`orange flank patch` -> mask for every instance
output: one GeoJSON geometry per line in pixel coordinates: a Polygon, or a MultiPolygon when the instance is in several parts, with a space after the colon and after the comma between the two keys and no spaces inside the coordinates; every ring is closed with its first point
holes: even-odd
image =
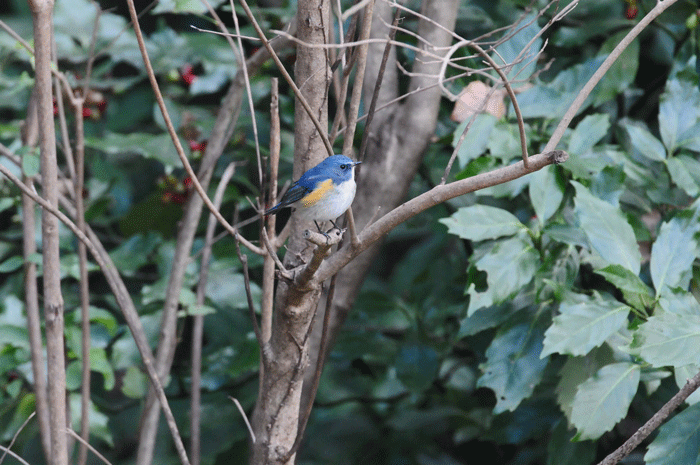
{"type": "Polygon", "coordinates": [[[315,189],[300,200],[304,207],[311,207],[326,196],[332,188],[333,182],[330,178],[324,181],[317,184],[315,189]]]}

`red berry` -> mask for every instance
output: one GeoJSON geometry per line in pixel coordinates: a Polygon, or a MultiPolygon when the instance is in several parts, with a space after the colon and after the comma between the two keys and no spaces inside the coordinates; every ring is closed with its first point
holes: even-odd
{"type": "Polygon", "coordinates": [[[100,114],[104,114],[105,111],[107,107],[107,100],[105,99],[103,99],[96,104],[100,114]]]}
{"type": "Polygon", "coordinates": [[[634,5],[629,5],[626,10],[625,13],[626,18],[631,20],[636,18],[636,17],[638,13],[638,8],[634,5]]]}
{"type": "Polygon", "coordinates": [[[181,73],[182,79],[185,84],[189,86],[190,85],[195,81],[197,77],[193,72],[193,66],[189,64],[182,66],[181,73]]]}
{"type": "Polygon", "coordinates": [[[192,188],[193,184],[193,183],[192,179],[188,176],[183,179],[183,184],[186,189],[188,189],[192,188]]]}
{"type": "Polygon", "coordinates": [[[82,112],[83,118],[88,118],[92,116],[92,109],[88,107],[83,107],[82,112]]]}
{"type": "Polygon", "coordinates": [[[197,141],[193,140],[189,140],[189,147],[192,152],[199,150],[200,145],[197,141]]]}

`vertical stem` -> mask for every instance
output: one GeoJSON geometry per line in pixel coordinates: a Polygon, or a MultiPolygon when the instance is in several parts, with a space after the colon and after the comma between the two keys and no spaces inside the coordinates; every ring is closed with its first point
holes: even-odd
{"type": "MultiPolygon", "coordinates": [[[[48,381],[48,393],[51,434],[51,464],[62,465],[68,463],[66,425],[66,386],[63,333],[64,329],[64,310],[60,284],[59,227],[59,219],[44,209],[42,213],[43,276],[44,306],[47,347],[48,381]]],[[[57,170],[51,75],[52,18],[54,5],[52,0],[29,0],[32,15],[35,46],[35,88],[37,93],[40,142],[42,185],[42,192],[45,199],[49,204],[57,208],[58,203],[57,170]]]]}
{"type": "MultiPolygon", "coordinates": [[[[89,288],[87,266],[87,250],[85,245],[82,241],[78,241],[79,270],[80,278],[81,328],[82,367],[81,396],[81,427],[80,436],[82,440],[80,446],[78,464],[85,465],[87,461],[88,444],[90,428],[89,420],[90,398],[90,349],[91,343],[89,305],[89,288]]],[[[84,144],[83,95],[75,109],[76,126],[75,169],[75,184],[76,225],[81,231],[85,233],[85,208],[83,199],[84,183],[84,159],[85,155],[84,144]]]]}
{"type": "MultiPolygon", "coordinates": [[[[272,205],[276,204],[276,199],[278,183],[278,170],[280,150],[280,125],[278,101],[279,101],[278,78],[273,78],[271,84],[271,100],[270,149],[270,173],[269,204],[272,205]]],[[[273,258],[268,254],[264,257],[262,283],[261,326],[262,341],[260,341],[261,346],[269,342],[271,332],[273,308],[274,288],[274,274],[275,266],[273,258]]],[[[270,215],[267,219],[267,229],[274,239],[276,224],[276,215],[270,215]]]]}
{"type": "MultiPolygon", "coordinates": [[[[23,253],[25,276],[25,305],[27,316],[27,325],[32,363],[32,371],[34,379],[35,404],[41,436],[42,445],[47,462],[50,456],[50,431],[45,367],[38,299],[37,268],[32,259],[37,250],[35,235],[35,205],[33,201],[27,194],[22,193],[22,202],[23,253]]],[[[38,140],[38,115],[36,93],[33,93],[29,103],[27,115],[22,136],[24,145],[30,147],[36,147],[38,140]]],[[[23,180],[28,186],[33,183],[33,177],[23,176],[23,180]]]]}

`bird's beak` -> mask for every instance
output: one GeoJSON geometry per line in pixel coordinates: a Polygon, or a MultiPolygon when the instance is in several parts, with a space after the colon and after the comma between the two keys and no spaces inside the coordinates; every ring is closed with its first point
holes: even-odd
{"type": "Polygon", "coordinates": [[[356,166],[362,163],[361,161],[355,161],[354,163],[353,161],[353,166],[356,166]]]}

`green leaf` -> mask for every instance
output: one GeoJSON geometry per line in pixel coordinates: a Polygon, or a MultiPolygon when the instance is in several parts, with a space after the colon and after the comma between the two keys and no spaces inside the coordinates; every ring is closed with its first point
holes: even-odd
{"type": "Polygon", "coordinates": [[[136,234],[114,249],[109,254],[116,268],[123,274],[127,276],[132,276],[140,268],[149,262],[149,256],[163,239],[157,233],[150,231],[144,234],[140,233],[136,234]]]}
{"type": "MultiPolygon", "coordinates": [[[[604,60],[604,57],[596,57],[583,63],[572,66],[561,72],[550,82],[538,85],[519,94],[517,98],[524,118],[536,118],[557,119],[564,115],[581,88],[590,78],[604,60]]],[[[595,97],[596,91],[594,91],[580,108],[579,113],[589,107],[595,97]]]]}
{"type": "Polygon", "coordinates": [[[578,386],[595,374],[601,368],[611,363],[615,362],[611,348],[607,344],[592,350],[589,354],[584,357],[569,357],[564,365],[559,372],[559,376],[560,380],[555,389],[557,401],[566,418],[570,421],[572,413],[575,396],[577,392],[578,386]]]}
{"type": "Polygon", "coordinates": [[[539,357],[542,347],[543,328],[535,321],[529,319],[522,311],[511,324],[501,329],[486,351],[487,361],[479,366],[483,373],[477,382],[477,387],[488,387],[495,392],[497,403],[493,410],[495,414],[515,410],[522,400],[530,396],[542,377],[543,372],[547,364],[547,360],[539,357]]]}
{"type": "Polygon", "coordinates": [[[652,247],[650,263],[650,273],[658,295],[665,286],[687,288],[689,284],[692,273],[691,267],[695,259],[697,244],[693,237],[697,230],[697,221],[689,221],[683,218],[676,217],[661,225],[659,234],[652,247]]]}
{"type": "Polygon", "coordinates": [[[585,117],[577,126],[571,135],[569,142],[568,149],[569,153],[573,156],[579,156],[586,153],[606,135],[610,125],[609,114],[593,114],[585,117]]]}
{"type": "Polygon", "coordinates": [[[661,291],[658,301],[659,307],[665,311],[682,315],[700,315],[700,304],[692,293],[682,289],[673,289],[666,287],[661,291]]]}
{"type": "Polygon", "coordinates": [[[522,155],[519,132],[516,124],[504,120],[498,121],[492,132],[487,145],[491,156],[498,158],[505,164],[514,158],[522,155]]]}
{"type": "Polygon", "coordinates": [[[651,308],[654,302],[654,297],[651,289],[635,274],[621,265],[610,265],[602,269],[594,271],[616,287],[621,291],[625,300],[633,307],[640,310],[646,310],[651,308]]]}
{"type": "MultiPolygon", "coordinates": [[[[639,65],[640,45],[638,40],[633,40],[612,65],[605,75],[605,79],[598,83],[596,90],[595,106],[616,98],[631,86],[636,77],[639,65]]],[[[609,54],[620,42],[626,34],[626,31],[621,31],[608,37],[601,47],[599,54],[609,54]]],[[[589,29],[589,27],[575,29],[589,29]]],[[[598,29],[591,28],[591,32],[598,29]]]]}
{"type": "Polygon", "coordinates": [[[90,369],[102,374],[104,378],[104,389],[108,391],[113,389],[115,385],[115,378],[113,369],[107,358],[105,350],[101,348],[94,347],[90,349],[90,369]]]}
{"type": "Polygon", "coordinates": [[[595,442],[587,441],[572,441],[573,433],[568,430],[567,425],[565,421],[560,421],[554,429],[547,444],[547,465],[587,465],[592,463],[595,458],[596,448],[595,442]]]}
{"type": "Polygon", "coordinates": [[[517,236],[512,238],[499,241],[490,246],[491,250],[479,259],[475,265],[478,269],[486,271],[488,288],[485,292],[476,292],[474,288],[470,287],[467,292],[471,297],[469,307],[469,315],[483,306],[489,306],[503,302],[511,297],[524,286],[531,282],[539,266],[539,256],[528,236],[517,236]]]}
{"type": "Polygon", "coordinates": [[[543,358],[553,353],[558,353],[576,355],[584,355],[590,352],[593,348],[601,345],[607,338],[625,325],[630,308],[610,298],[606,298],[594,291],[591,297],[579,294],[570,294],[560,305],[560,314],[554,317],[552,325],[546,330],[543,350],[541,356],[543,358]]]}
{"type": "Polygon", "coordinates": [[[700,116],[700,92],[696,84],[675,78],[667,82],[666,89],[660,98],[659,117],[659,127],[662,140],[669,153],[673,153],[680,144],[681,140],[687,137],[688,131],[696,125],[700,116]]]}
{"type": "Polygon", "coordinates": [[[129,366],[126,371],[122,379],[121,391],[128,397],[138,399],[142,397],[147,393],[148,385],[148,377],[140,370],[134,366],[129,366]]]}
{"type": "Polygon", "coordinates": [[[504,236],[511,236],[526,228],[514,215],[507,211],[499,208],[483,205],[476,205],[468,207],[462,207],[450,217],[438,220],[448,227],[448,232],[456,235],[464,239],[479,241],[489,239],[494,239],[504,236]]]}
{"type": "Polygon", "coordinates": [[[575,211],[593,250],[609,263],[622,265],[635,274],[639,273],[641,265],[641,254],[633,230],[620,210],[606,202],[594,197],[587,188],[577,182],[571,181],[576,188],[575,211]]]}
{"type": "MultiPolygon", "coordinates": [[[[85,142],[87,146],[112,154],[136,153],[148,158],[153,158],[170,167],[179,165],[180,161],[170,136],[166,133],[156,135],[140,132],[135,132],[128,134],[120,134],[112,132],[108,132],[100,137],[87,137],[85,142]]],[[[181,145],[186,146],[186,144],[181,140],[181,145]]]]}
{"type": "Polygon", "coordinates": [[[657,436],[649,446],[644,457],[645,465],[696,465],[698,458],[698,451],[700,447],[700,404],[695,404],[682,411],[661,427],[657,436]]]}
{"type": "Polygon", "coordinates": [[[39,174],[40,168],[40,158],[38,150],[27,150],[22,156],[22,170],[23,174],[30,177],[39,174]]]}
{"type": "MultiPolygon", "coordinates": [[[[497,119],[493,116],[487,113],[483,113],[476,116],[459,149],[457,156],[461,167],[465,168],[470,161],[482,155],[485,151],[490,139],[491,133],[496,125],[497,119]]],[[[452,146],[456,147],[471,118],[469,118],[458,126],[454,133],[453,137],[452,146]]]]}
{"type": "Polygon", "coordinates": [[[686,155],[681,154],[666,160],[667,168],[673,182],[685,191],[689,196],[696,197],[700,194],[700,164],[697,160],[686,155]]]}
{"type": "Polygon", "coordinates": [[[647,130],[642,123],[635,123],[631,121],[624,121],[624,128],[629,136],[632,147],[643,156],[651,160],[658,161],[662,161],[666,159],[666,150],[662,143],[647,130]]]}
{"type": "Polygon", "coordinates": [[[9,273],[17,270],[24,265],[24,258],[18,255],[9,258],[0,263],[0,273],[9,273]]]}
{"type": "MultiPolygon", "coordinates": [[[[700,364],[693,364],[691,365],[687,365],[680,367],[675,367],[673,370],[674,379],[678,388],[681,389],[687,384],[688,380],[695,376],[700,370],[700,364]]],[[[686,398],[685,403],[689,405],[692,405],[700,403],[700,390],[695,390],[690,396],[686,398]]]]}
{"type": "Polygon", "coordinates": [[[536,60],[533,60],[539,52],[542,45],[542,39],[540,35],[540,28],[537,22],[537,17],[533,15],[529,15],[522,18],[524,26],[521,28],[506,41],[497,46],[493,58],[498,65],[508,65],[515,63],[512,67],[508,66],[505,74],[512,79],[528,79],[536,69],[536,60]]]}
{"type": "Polygon", "coordinates": [[[414,344],[402,347],[397,354],[395,362],[396,376],[407,388],[416,391],[422,391],[428,388],[432,384],[436,377],[439,369],[439,364],[437,352],[433,348],[419,344],[414,344]]]}
{"type": "Polygon", "coordinates": [[[483,308],[477,312],[464,318],[460,322],[460,329],[456,337],[461,338],[474,335],[484,330],[497,326],[510,317],[513,311],[512,307],[507,304],[500,305],[487,308],[483,308]]]}
{"type": "Polygon", "coordinates": [[[611,429],[619,421],[626,416],[630,404],[638,388],[640,377],[640,367],[635,364],[622,362],[608,365],[602,368],[593,376],[579,386],[574,399],[571,421],[578,431],[575,439],[595,439],[611,429]]]}
{"type": "Polygon", "coordinates": [[[681,314],[666,312],[657,312],[634,333],[634,337],[629,349],[632,353],[640,356],[647,362],[656,367],[671,366],[677,367],[690,364],[698,364],[700,360],[700,315],[681,314]]]}
{"type": "Polygon", "coordinates": [[[529,184],[529,196],[540,224],[544,224],[558,209],[563,198],[564,190],[557,179],[556,170],[555,166],[548,166],[530,175],[529,184]]]}

